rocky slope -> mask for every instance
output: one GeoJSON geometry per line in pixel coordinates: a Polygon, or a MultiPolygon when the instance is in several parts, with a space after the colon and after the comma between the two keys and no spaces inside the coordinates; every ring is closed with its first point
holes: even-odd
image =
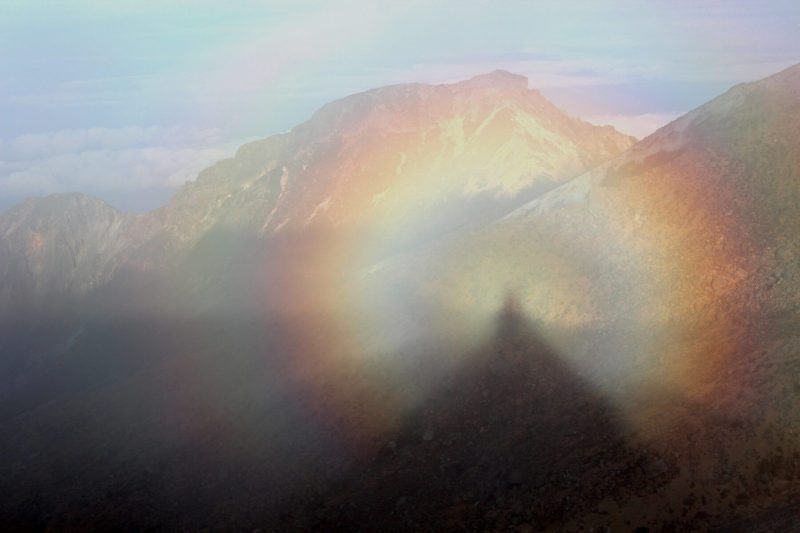
{"type": "MultiPolygon", "coordinates": [[[[800,128],[800,67],[794,67],[762,81],[740,85],[654,133],[617,158],[524,205],[494,224],[381,267],[397,279],[423,280],[424,287],[448,305],[491,314],[510,290],[517,294],[529,314],[556,326],[582,326],[629,321],[627,325],[711,322],[738,313],[737,320],[795,312],[799,303],[794,291],[786,289],[798,283],[796,234],[800,223],[800,152],[796,141],[800,128]]],[[[380,281],[382,269],[376,269],[376,279],[380,281]]]]}
{"type": "MultiPolygon", "coordinates": [[[[346,226],[376,220],[385,233],[399,210],[415,210],[421,225],[446,207],[445,202],[464,203],[482,198],[488,202],[515,201],[562,182],[628,148],[634,140],[608,127],[597,127],[565,115],[534,90],[529,90],[526,78],[500,71],[451,85],[402,85],[382,88],[354,95],[321,108],[310,120],[287,133],[242,147],[233,160],[222,162],[202,173],[196,182],[182,190],[168,209],[168,217],[194,219],[194,226],[224,221],[230,224],[244,224],[267,233],[299,229],[318,223],[346,226]]],[[[454,215],[454,220],[437,222],[456,226],[474,218],[475,212],[454,215]]]]}
{"type": "Polygon", "coordinates": [[[299,233],[310,227],[369,227],[380,239],[383,252],[430,238],[461,225],[495,217],[628,148],[634,140],[608,127],[597,127],[564,114],[527,85],[526,78],[501,71],[449,85],[399,85],[356,94],[321,108],[311,119],[293,130],[242,146],[235,156],[201,172],[197,180],[184,186],[166,207],[137,217],[123,215],[97,200],[73,194],[29,201],[2,215],[0,226],[3,303],[13,293],[65,291],[81,294],[103,284],[119,267],[141,271],[170,265],[207,235],[218,232],[267,238],[280,232],[299,233]]]}
{"type": "MultiPolygon", "coordinates": [[[[798,243],[800,216],[800,65],[760,81],[740,85],[670,124],[611,161],[517,209],[498,222],[404,258],[384,263],[370,275],[366,286],[399,285],[398,293],[416,292],[450,322],[463,322],[466,333],[488,320],[508,293],[516,296],[524,315],[536,319],[542,333],[558,355],[622,411],[628,429],[676,466],[666,486],[614,501],[616,519],[597,510],[586,511],[592,523],[625,528],[620,516],[636,517],[649,527],[670,524],[678,530],[716,528],[735,518],[752,524],[748,517],[786,514],[784,507],[798,494],[797,406],[796,369],[800,363],[796,331],[800,319],[798,243]]],[[[580,520],[566,521],[562,527],[579,529],[580,520]]]]}
{"type": "Polygon", "coordinates": [[[3,292],[0,301],[6,302],[17,294],[22,295],[29,291],[35,294],[59,294],[66,291],[85,293],[110,274],[109,261],[128,246],[124,233],[131,219],[98,199],[78,194],[67,194],[29,200],[0,215],[0,270],[0,286],[3,292]]]}

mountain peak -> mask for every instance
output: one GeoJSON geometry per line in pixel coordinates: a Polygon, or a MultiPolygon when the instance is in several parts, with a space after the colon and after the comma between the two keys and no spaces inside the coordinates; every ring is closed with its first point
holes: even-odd
{"type": "Polygon", "coordinates": [[[479,75],[471,78],[464,83],[474,87],[507,87],[517,89],[528,90],[528,81],[527,77],[504,70],[499,69],[488,73],[479,75]]]}
{"type": "Polygon", "coordinates": [[[119,213],[116,209],[101,199],[88,194],[77,192],[68,192],[66,193],[57,193],[36,197],[29,197],[19,204],[2,213],[1,218],[8,218],[23,215],[27,216],[35,212],[48,213],[52,216],[84,210],[119,213]]]}

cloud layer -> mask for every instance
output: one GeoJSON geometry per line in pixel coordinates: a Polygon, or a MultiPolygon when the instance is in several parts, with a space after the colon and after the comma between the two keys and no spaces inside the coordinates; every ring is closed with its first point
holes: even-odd
{"type": "Polygon", "coordinates": [[[157,126],[145,127],[134,126],[122,128],[96,128],[65,130],[36,134],[27,134],[0,141],[0,197],[17,200],[27,196],[36,196],[59,192],[88,191],[106,198],[117,199],[116,204],[123,209],[136,209],[136,202],[126,203],[125,198],[134,199],[149,195],[155,198],[164,198],[169,191],[194,178],[200,170],[233,153],[237,144],[226,142],[221,131],[214,129],[195,129],[178,126],[168,127],[157,126]]]}

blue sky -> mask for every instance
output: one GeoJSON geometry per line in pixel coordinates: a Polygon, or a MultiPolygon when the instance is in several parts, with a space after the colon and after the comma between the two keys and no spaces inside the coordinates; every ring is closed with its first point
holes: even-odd
{"type": "Polygon", "coordinates": [[[178,186],[210,163],[231,153],[240,142],[291,128],[327,101],[361,90],[392,83],[453,81],[501,67],[523,74],[551,100],[572,113],[599,122],[607,122],[640,136],[739,82],[761,78],[800,61],[800,1],[659,2],[478,1],[458,2],[128,2],[5,2],[0,4],[0,163],[0,209],[26,196],[76,190],[95,194],[126,210],[141,210],[162,204],[178,186]]]}

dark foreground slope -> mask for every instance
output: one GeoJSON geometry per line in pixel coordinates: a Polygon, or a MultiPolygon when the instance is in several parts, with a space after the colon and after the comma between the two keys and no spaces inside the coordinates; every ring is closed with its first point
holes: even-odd
{"type": "MultiPolygon", "coordinates": [[[[454,371],[438,372],[434,393],[406,411],[397,425],[368,428],[365,406],[347,405],[337,413],[327,409],[337,396],[332,390],[317,401],[301,394],[309,378],[292,379],[294,363],[265,355],[280,346],[278,324],[271,338],[260,324],[234,323],[169,324],[169,338],[144,346],[143,335],[155,340],[159,329],[146,323],[110,330],[103,346],[133,360],[138,352],[165,348],[171,355],[152,356],[149,364],[120,373],[109,382],[5,421],[0,447],[3,454],[2,525],[13,528],[185,529],[344,530],[501,530],[513,525],[550,527],[595,509],[610,498],[624,498],[632,492],[656,490],[674,476],[674,467],[651,451],[628,440],[621,417],[584,379],[576,375],[540,337],[511,301],[500,313],[492,336],[469,354],[440,353],[464,359],[454,371]],[[357,435],[346,428],[362,423],[357,435]]],[[[363,402],[380,402],[386,394],[399,396],[413,388],[412,378],[424,379],[429,370],[418,368],[394,392],[370,391],[357,396],[363,402]]],[[[361,373],[326,374],[325,379],[341,379],[347,389],[359,388],[379,371],[368,367],[361,373]]]]}
{"type": "Polygon", "coordinates": [[[576,527],[594,527],[608,520],[608,511],[601,508],[605,502],[636,492],[655,492],[674,476],[674,467],[652,452],[627,440],[622,417],[582,378],[578,376],[540,336],[535,325],[520,314],[515,300],[509,300],[498,316],[495,332],[456,373],[443,377],[439,392],[417,409],[397,432],[387,436],[377,452],[357,465],[354,471],[304,508],[288,508],[282,516],[281,526],[299,530],[382,531],[432,530],[447,531],[515,530],[530,531],[563,526],[572,519],[599,509],[597,515],[575,521],[576,527]]]}

